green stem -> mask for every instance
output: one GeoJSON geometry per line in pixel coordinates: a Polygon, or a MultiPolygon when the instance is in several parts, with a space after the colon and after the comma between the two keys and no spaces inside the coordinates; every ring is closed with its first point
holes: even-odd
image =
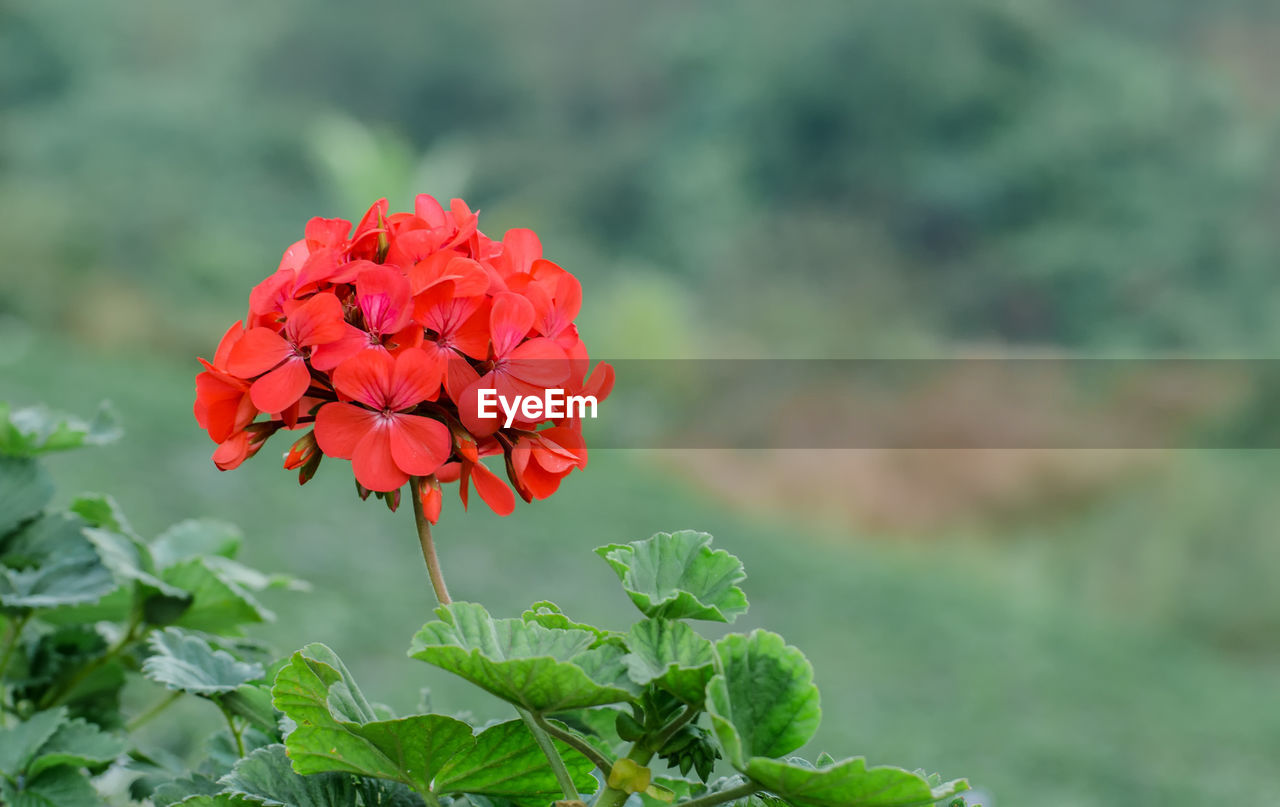
{"type": "Polygon", "coordinates": [[[127,732],[132,732],[149,722],[163,712],[183,695],[183,691],[172,691],[164,698],[144,712],[129,721],[125,728],[127,732]]]}
{"type": "Polygon", "coordinates": [[[580,801],[580,795],[562,759],[551,738],[538,723],[534,715],[522,708],[516,707],[517,711],[546,757],[566,800],[580,801]]]}
{"type": "Polygon", "coordinates": [[[7,669],[19,639],[27,623],[31,619],[32,612],[28,611],[11,622],[3,651],[0,655],[0,680],[7,669]]]}
{"type": "Polygon", "coordinates": [[[219,704],[219,707],[227,721],[231,734],[234,739],[238,756],[243,759],[245,752],[241,729],[237,727],[234,717],[230,712],[219,704]]]}
{"type": "Polygon", "coordinates": [[[749,796],[762,789],[760,785],[753,781],[748,779],[744,784],[735,787],[712,793],[680,803],[677,807],[709,807],[749,796]]]}
{"type": "Polygon", "coordinates": [[[560,740],[576,750],[589,760],[602,772],[607,776],[611,772],[613,763],[608,760],[601,752],[584,739],[572,732],[556,726],[539,715],[533,715],[533,719],[542,730],[553,737],[560,740]]]}
{"type": "Polygon", "coordinates": [[[422,481],[420,477],[411,477],[410,482],[413,509],[416,526],[424,559],[426,563],[431,583],[438,601],[442,606],[452,603],[437,557],[429,523],[425,516],[421,500],[421,489],[422,481]]]}

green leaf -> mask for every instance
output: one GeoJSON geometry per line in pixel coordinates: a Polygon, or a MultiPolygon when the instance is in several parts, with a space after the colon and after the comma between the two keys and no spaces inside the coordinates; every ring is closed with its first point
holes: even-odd
{"type": "Polygon", "coordinates": [[[574,629],[587,631],[595,634],[598,640],[603,641],[619,636],[617,633],[572,620],[553,602],[544,600],[533,604],[521,616],[523,621],[536,623],[548,628],[563,630],[574,629]]]}
{"type": "Polygon", "coordinates": [[[211,558],[191,558],[161,570],[160,577],[164,582],[190,593],[193,597],[193,603],[176,622],[177,626],[214,633],[233,632],[243,625],[271,621],[275,616],[260,604],[249,591],[220,573],[210,562],[211,558]]]}
{"type": "Polygon", "coordinates": [[[26,720],[10,728],[0,730],[0,773],[13,777],[25,772],[44,744],[50,740],[67,718],[66,710],[60,708],[36,713],[26,720]]]}
{"type": "Polygon", "coordinates": [[[122,434],[116,414],[109,404],[104,401],[92,421],[87,422],[70,415],[53,412],[44,407],[29,407],[13,411],[8,404],[0,403],[0,454],[28,457],[43,453],[74,448],[84,445],[100,445],[114,441],[122,434]]]}
{"type": "Polygon", "coordinates": [[[11,532],[24,522],[38,514],[52,498],[54,490],[52,482],[42,467],[34,460],[2,455],[4,450],[0,449],[0,491],[4,492],[0,499],[0,539],[11,532]]]}
{"type": "Polygon", "coordinates": [[[964,779],[934,785],[920,773],[889,766],[867,767],[864,758],[851,758],[827,767],[815,768],[801,760],[778,760],[756,757],[750,761],[742,772],[765,788],[796,807],[923,807],[954,796],[970,788],[964,779]]]}
{"type": "Polygon", "coordinates": [[[156,807],[167,807],[171,805],[181,803],[195,796],[203,796],[214,797],[222,792],[222,787],[214,778],[203,774],[195,773],[190,775],[171,780],[157,786],[150,795],[151,802],[156,807]]]}
{"type": "Polygon", "coordinates": [[[104,803],[87,779],[75,769],[68,766],[60,766],[45,770],[38,775],[20,780],[19,784],[0,778],[0,800],[9,807],[101,807],[104,803]]]}
{"type": "Polygon", "coordinates": [[[632,681],[641,685],[655,683],[686,703],[700,706],[704,699],[706,685],[714,673],[715,653],[711,642],[698,634],[687,623],[662,619],[652,619],[636,623],[626,637],[631,652],[623,659],[632,681]]]}
{"type": "Polygon", "coordinates": [[[204,638],[173,628],[151,633],[148,644],[153,653],[142,663],[142,672],[147,678],[171,689],[205,696],[233,692],[241,685],[262,677],[264,672],[261,665],[239,661],[226,651],[213,649],[204,638]]]}
{"type": "Polygon", "coordinates": [[[74,498],[68,509],[79,516],[92,527],[101,527],[137,539],[138,537],[127,520],[114,498],[106,494],[85,493],[74,498]]]}
{"type": "Polygon", "coordinates": [[[237,527],[225,522],[209,519],[190,519],[172,525],[153,541],[152,552],[157,566],[162,569],[181,561],[200,556],[215,555],[233,559],[243,543],[243,535],[237,527]]]}
{"type": "Polygon", "coordinates": [[[502,699],[536,713],[553,712],[631,700],[634,692],[621,659],[624,651],[612,643],[593,648],[598,637],[590,631],[574,629],[553,629],[519,619],[493,619],[482,606],[470,603],[454,603],[435,610],[442,620],[426,624],[415,636],[408,654],[462,677],[502,699]]]}
{"type": "MultiPolygon", "coordinates": [[[[513,720],[487,728],[475,737],[474,744],[453,757],[439,770],[433,789],[438,794],[458,793],[479,794],[506,798],[521,804],[544,805],[559,798],[563,795],[543,753],[522,720],[513,720]]],[[[592,774],[595,766],[583,756],[557,740],[555,744],[578,789],[583,792],[595,791],[597,784],[592,774]]]]}
{"type": "Polygon", "coordinates": [[[102,562],[120,583],[125,584],[136,582],[142,584],[149,593],[157,593],[169,598],[190,600],[190,595],[182,589],[169,584],[155,576],[156,569],[148,547],[141,541],[128,535],[103,528],[90,527],[83,530],[84,536],[93,546],[102,562]]]}
{"type": "MultiPolygon", "coordinates": [[[[346,772],[400,782],[419,791],[442,795],[466,791],[544,803],[561,793],[542,752],[521,720],[496,725],[475,736],[469,724],[443,715],[420,715],[380,721],[338,656],[324,645],[312,644],[295,653],[277,677],[273,690],[276,706],[298,725],[285,739],[289,755],[297,773],[346,772]]],[[[580,788],[595,789],[591,762],[561,743],[556,745],[580,788]]]]}
{"type": "Polygon", "coordinates": [[[62,723],[48,740],[40,746],[33,761],[27,766],[27,775],[33,777],[48,769],[61,765],[96,768],[111,762],[126,750],[126,743],[120,738],[103,732],[95,724],[77,718],[62,723]]]}
{"type": "Polygon", "coordinates": [[[756,757],[780,757],[798,749],[812,737],[820,723],[819,693],[812,680],[812,667],[801,651],[786,644],[780,635],[758,630],[747,635],[729,634],[716,643],[717,673],[707,686],[707,706],[715,733],[730,763],[744,773],[749,760],[756,757]]]}
{"type": "Polygon", "coordinates": [[[711,535],[693,530],[673,533],[659,533],[648,539],[624,545],[607,545],[595,550],[614,570],[631,600],[642,613],[651,618],[690,619],[730,622],[747,610],[747,598],[737,584],[746,578],[741,561],[724,550],[711,550],[711,535]]]}
{"type": "Polygon", "coordinates": [[[31,522],[5,540],[0,560],[0,605],[12,607],[47,608],[96,602],[116,589],[117,585],[109,570],[102,564],[93,546],[82,533],[85,523],[73,514],[58,513],[46,515],[31,522]]]}
{"type": "Polygon", "coordinates": [[[270,686],[263,684],[244,684],[217,699],[221,706],[230,713],[240,717],[263,730],[278,735],[278,714],[273,705],[270,686]]]}
{"type": "Polygon", "coordinates": [[[322,774],[303,776],[293,771],[283,745],[273,744],[256,750],[235,764],[232,771],[219,780],[226,794],[239,797],[267,807],[349,807],[356,803],[354,787],[351,777],[340,774],[322,774]]]}
{"type": "Polygon", "coordinates": [[[342,771],[398,781],[424,792],[428,790],[438,770],[451,756],[473,744],[471,728],[466,723],[440,715],[424,715],[380,721],[340,659],[325,645],[311,644],[296,653],[277,676],[273,689],[275,706],[298,724],[285,740],[296,771],[303,774],[332,771],[342,771]]]}

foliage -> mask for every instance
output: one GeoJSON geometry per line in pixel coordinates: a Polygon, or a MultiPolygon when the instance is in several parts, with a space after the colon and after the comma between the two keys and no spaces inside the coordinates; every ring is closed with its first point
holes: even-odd
{"type": "Polygon", "coordinates": [[[647,800],[705,806],[731,802],[837,807],[928,805],[957,796],[967,785],[897,768],[867,767],[863,758],[805,760],[790,756],[811,738],[820,718],[818,696],[805,655],[772,632],[730,633],[714,642],[700,636],[688,620],[732,621],[747,609],[742,564],[703,533],[684,531],[599,549],[642,617],[625,633],[577,622],[550,602],[537,603],[518,618],[496,619],[479,603],[449,602],[413,637],[410,656],[446,670],[512,705],[519,718],[483,725],[432,712],[399,716],[367,699],[342,660],[326,646],[315,643],[272,665],[261,647],[239,638],[243,627],[270,618],[253,595],[269,586],[290,584],[235,563],[240,536],[224,523],[186,521],[148,542],[137,534],[109,496],[84,495],[57,511],[36,453],[92,442],[90,425],[42,412],[10,419],[0,487],[11,492],[0,550],[4,623],[2,726],[0,730],[0,804],[87,807],[106,803],[104,770],[133,772],[128,797],[162,807],[442,805],[448,802],[533,807],[594,792],[598,807],[616,807],[636,792],[647,800]],[[181,697],[201,698],[223,714],[227,728],[209,741],[208,756],[193,769],[176,769],[128,735],[181,697]],[[119,690],[138,677],[155,685],[155,705],[137,716],[122,713],[119,690]],[[717,759],[733,767],[729,779],[712,780],[717,759]]]}

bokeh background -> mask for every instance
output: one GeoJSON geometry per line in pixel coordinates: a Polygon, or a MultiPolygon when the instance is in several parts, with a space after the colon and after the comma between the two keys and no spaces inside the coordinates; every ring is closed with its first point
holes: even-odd
{"type": "MultiPolygon", "coordinates": [[[[339,462],[300,490],[267,452],[234,473],[218,474],[190,412],[196,368],[310,215],[356,217],[380,195],[404,210],[416,192],[466,196],[490,234],[528,225],[586,288],[581,330],[597,357],[893,357],[987,355],[1275,357],[1280,344],[1280,7],[1270,0],[942,0],[648,3],[219,2],[2,0],[0,25],[0,399],[88,413],[105,397],[122,413],[125,441],[54,461],[63,489],[112,492],[147,535],[192,514],[231,518],[245,529],[249,562],[309,579],[314,591],[273,597],[278,620],[259,633],[284,651],[322,640],[344,655],[371,696],[407,710],[429,686],[437,709],[500,713],[445,675],[403,657],[432,603],[407,515],[357,500],[339,462]]],[[[738,626],[778,629],[813,659],[824,694],[824,726],[811,749],[970,776],[988,806],[1272,804],[1280,774],[1280,501],[1274,493],[1280,457],[1270,451],[1045,451],[601,451],[553,497],[504,520],[448,502],[438,533],[453,590],[507,615],[552,594],[567,611],[621,626],[630,608],[592,546],[685,527],[705,529],[747,563],[752,610],[738,626]]],[[[1280,391],[1248,394],[1226,428],[1268,429],[1280,391]]],[[[179,751],[211,716],[194,711],[190,723],[154,737],[179,751]]],[[[948,410],[938,390],[915,401],[923,422],[948,410]]],[[[1176,389],[1183,406],[1213,392],[1176,389]]]]}

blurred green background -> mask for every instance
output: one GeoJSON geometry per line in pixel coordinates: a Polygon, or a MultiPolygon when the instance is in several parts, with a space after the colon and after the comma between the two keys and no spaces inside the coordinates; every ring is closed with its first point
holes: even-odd
{"type": "MultiPolygon", "coordinates": [[[[322,640],[344,655],[371,695],[406,710],[431,686],[436,708],[497,716],[499,707],[402,654],[432,605],[408,517],[355,499],[347,469],[334,462],[301,491],[267,452],[234,473],[218,474],[190,413],[196,367],[311,215],[357,217],[379,195],[407,209],[415,192],[466,196],[489,234],[528,225],[586,288],[581,328],[595,356],[923,356],[1048,350],[1071,356],[1275,356],[1280,343],[1280,89],[1280,8],[1269,0],[952,0],[470,4],[3,0],[0,20],[0,398],[89,413],[101,398],[113,400],[128,430],[123,443],[54,460],[63,489],[112,492],[145,534],[191,514],[230,517],[246,530],[248,561],[310,579],[315,591],[274,597],[279,620],[261,633],[283,650],[322,640]]],[[[438,532],[453,591],[508,615],[551,595],[568,611],[621,626],[630,608],[592,547],[688,526],[709,531],[747,563],[752,610],[738,626],[778,629],[813,658],[824,694],[824,726],[812,749],[969,776],[989,806],[1272,804],[1280,755],[1280,508],[1276,452],[812,452],[788,455],[602,451],[554,497],[502,519],[449,502],[438,532]]],[[[1275,391],[1240,416],[1266,421],[1275,391]]],[[[155,739],[179,748],[191,735],[177,728],[155,739]]]]}

